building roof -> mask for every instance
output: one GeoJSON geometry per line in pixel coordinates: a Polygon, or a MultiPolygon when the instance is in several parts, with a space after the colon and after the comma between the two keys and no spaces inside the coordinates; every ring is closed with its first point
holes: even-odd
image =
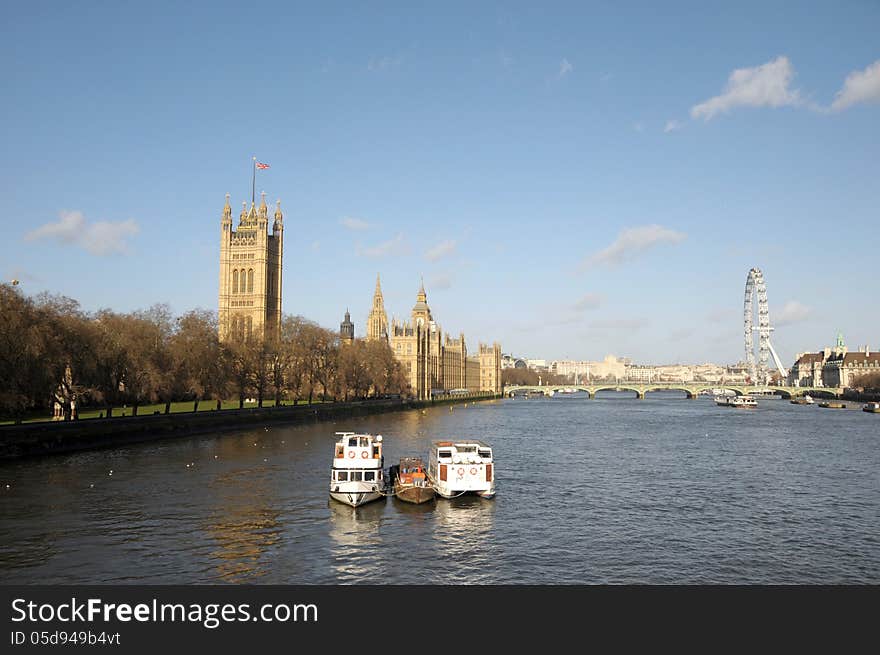
{"type": "Polygon", "coordinates": [[[843,366],[862,365],[867,365],[880,366],[880,352],[875,352],[867,353],[858,351],[846,353],[843,358],[843,366]]]}
{"type": "Polygon", "coordinates": [[[796,364],[803,365],[813,363],[821,363],[824,358],[824,353],[805,353],[797,360],[796,364]]]}

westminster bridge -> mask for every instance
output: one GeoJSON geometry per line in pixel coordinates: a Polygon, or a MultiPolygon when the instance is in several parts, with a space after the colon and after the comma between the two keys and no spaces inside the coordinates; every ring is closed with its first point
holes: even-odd
{"type": "Polygon", "coordinates": [[[638,399],[644,399],[646,393],[657,391],[683,391],[689,399],[696,398],[701,392],[717,390],[731,391],[737,395],[764,394],[771,392],[789,398],[810,394],[837,397],[842,395],[843,389],[820,387],[795,387],[775,385],[734,385],[719,383],[688,383],[660,382],[644,383],[617,381],[619,382],[601,383],[586,385],[513,385],[504,387],[503,394],[510,397],[525,394],[542,394],[546,396],[552,396],[563,390],[573,390],[586,393],[592,399],[598,391],[628,391],[636,393],[638,399]]]}

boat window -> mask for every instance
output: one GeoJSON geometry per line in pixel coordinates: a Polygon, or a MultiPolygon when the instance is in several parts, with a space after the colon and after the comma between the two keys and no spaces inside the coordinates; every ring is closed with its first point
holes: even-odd
{"type": "Polygon", "coordinates": [[[375,472],[369,471],[371,472],[364,472],[363,477],[364,475],[364,481],[369,481],[367,482],[374,481],[375,479],[375,472]]]}
{"type": "Polygon", "coordinates": [[[368,437],[360,437],[360,444],[358,444],[362,447],[367,447],[370,445],[368,437]]]}
{"type": "Polygon", "coordinates": [[[472,446],[458,446],[457,448],[458,452],[463,453],[472,453],[476,452],[476,447],[472,446]]]}
{"type": "Polygon", "coordinates": [[[361,481],[362,479],[362,473],[359,471],[352,471],[350,474],[350,481],[361,481]]]}
{"type": "Polygon", "coordinates": [[[351,447],[357,447],[358,443],[358,438],[356,437],[350,437],[348,441],[348,446],[351,447]]]}
{"type": "Polygon", "coordinates": [[[346,471],[338,471],[337,474],[337,480],[340,481],[347,481],[348,479],[348,472],[346,471]]]}
{"type": "Polygon", "coordinates": [[[492,455],[490,450],[481,450],[480,449],[479,454],[482,458],[491,458],[492,455]]]}
{"type": "Polygon", "coordinates": [[[442,458],[447,458],[451,457],[451,451],[439,451],[438,456],[442,458]]]}

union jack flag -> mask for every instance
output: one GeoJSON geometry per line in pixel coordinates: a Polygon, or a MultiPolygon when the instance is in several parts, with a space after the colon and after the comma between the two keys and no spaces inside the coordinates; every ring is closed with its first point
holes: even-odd
{"type": "Polygon", "coordinates": [[[257,169],[266,169],[270,168],[269,164],[258,162],[255,163],[257,169]]]}

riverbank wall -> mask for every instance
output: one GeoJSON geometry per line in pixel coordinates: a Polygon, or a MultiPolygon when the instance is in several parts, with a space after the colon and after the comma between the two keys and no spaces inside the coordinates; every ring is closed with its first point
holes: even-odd
{"type": "Polygon", "coordinates": [[[74,421],[34,423],[0,426],[0,460],[65,453],[83,450],[114,447],[133,443],[234,430],[257,426],[310,423],[351,418],[381,413],[423,409],[436,406],[491,400],[501,396],[489,393],[474,393],[422,401],[397,399],[370,400],[259,408],[235,409],[125,417],[87,419],[74,421]]]}

